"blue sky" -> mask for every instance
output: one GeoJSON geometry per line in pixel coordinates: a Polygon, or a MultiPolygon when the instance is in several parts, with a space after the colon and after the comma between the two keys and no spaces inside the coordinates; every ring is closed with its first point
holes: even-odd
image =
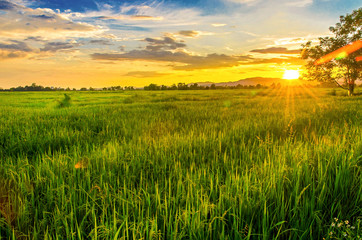
{"type": "Polygon", "coordinates": [[[98,10],[100,6],[106,4],[110,5],[114,7],[119,7],[123,5],[139,5],[159,3],[176,7],[185,8],[194,8],[203,9],[206,14],[219,11],[224,10],[226,6],[225,2],[218,0],[207,0],[209,1],[201,0],[174,0],[152,1],[145,1],[139,0],[135,1],[123,0],[103,0],[98,1],[88,0],[79,0],[75,1],[67,0],[44,0],[40,1],[34,1],[27,3],[31,6],[36,7],[43,7],[55,9],[65,10],[69,9],[75,11],[82,12],[92,10],[98,10]]]}
{"type": "Polygon", "coordinates": [[[133,1],[101,0],[94,1],[82,0],[0,0],[0,87],[7,87],[35,83],[46,85],[79,87],[87,85],[95,87],[114,85],[127,85],[142,86],[149,83],[170,84],[179,82],[212,81],[232,81],[249,77],[281,77],[284,71],[290,69],[299,69],[303,64],[298,54],[301,44],[329,34],[328,28],[338,22],[340,15],[344,15],[361,6],[361,0],[211,0],[206,1],[196,0],[133,1]]]}
{"type": "MultiPolygon", "coordinates": [[[[150,1],[138,0],[134,1],[130,0],[75,0],[37,0],[26,2],[28,6],[37,7],[65,10],[69,9],[78,12],[83,12],[91,10],[99,10],[100,6],[107,4],[116,8],[125,5],[141,5],[162,4],[182,8],[196,8],[202,10],[204,14],[209,14],[228,11],[241,11],[264,6],[270,3],[278,5],[280,1],[276,0],[266,0],[261,1],[245,0],[161,0],[150,1]]],[[[362,1],[356,0],[313,0],[315,1],[302,0],[298,1],[284,1],[284,3],[289,3],[292,5],[306,6],[316,13],[321,12],[328,12],[332,14],[337,13],[343,14],[343,11],[349,11],[357,8],[362,5],[362,1]]],[[[275,9],[269,9],[272,11],[275,9]]]]}

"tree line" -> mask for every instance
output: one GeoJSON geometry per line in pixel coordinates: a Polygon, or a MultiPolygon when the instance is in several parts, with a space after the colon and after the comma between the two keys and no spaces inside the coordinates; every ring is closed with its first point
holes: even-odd
{"type": "Polygon", "coordinates": [[[13,87],[8,89],[4,89],[0,88],[0,91],[116,91],[131,90],[135,90],[136,89],[132,86],[126,86],[124,87],[118,86],[104,87],[100,89],[98,88],[88,87],[90,88],[83,87],[79,89],[66,87],[68,88],[56,87],[46,87],[33,83],[33,84],[29,86],[27,85],[23,87],[24,86],[13,87]]]}
{"type": "MultiPolygon", "coordinates": [[[[250,85],[246,86],[239,84],[235,86],[216,86],[214,83],[209,86],[201,86],[196,83],[192,84],[181,83],[170,85],[172,86],[159,85],[151,83],[151,84],[142,88],[145,90],[205,90],[212,89],[210,90],[217,89],[257,89],[268,88],[268,87],[260,84],[254,85],[250,85]]],[[[136,89],[132,86],[124,86],[126,87],[116,86],[98,88],[88,87],[90,88],[83,87],[79,89],[74,88],[50,87],[46,87],[33,83],[32,85],[13,87],[9,89],[0,89],[0,91],[117,91],[132,90],[136,89]]],[[[279,82],[277,85],[273,83],[270,87],[275,88],[281,87],[279,82]]]]}
{"type": "MultiPolygon", "coordinates": [[[[197,83],[191,84],[180,83],[169,86],[163,85],[159,85],[152,83],[147,86],[144,86],[143,90],[151,91],[162,90],[205,90],[228,89],[275,89],[282,88],[282,85],[279,83],[273,83],[267,86],[262,84],[250,85],[243,85],[239,84],[234,86],[217,86],[216,84],[206,85],[198,85],[197,83]]],[[[83,87],[79,89],[74,88],[48,87],[44,87],[40,85],[33,83],[32,85],[23,87],[21,86],[8,89],[4,89],[0,88],[0,91],[54,91],[122,91],[139,90],[143,89],[136,89],[132,86],[127,86],[123,87],[119,86],[115,86],[99,88],[95,88],[89,87],[90,88],[83,87]]],[[[330,82],[320,82],[319,85],[309,85],[304,84],[304,87],[313,87],[332,88],[338,86],[334,83],[330,82]]]]}

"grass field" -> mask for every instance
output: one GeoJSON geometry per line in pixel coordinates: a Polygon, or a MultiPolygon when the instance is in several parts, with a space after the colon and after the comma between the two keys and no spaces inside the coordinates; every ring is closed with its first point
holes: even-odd
{"type": "Polygon", "coordinates": [[[63,92],[21,93],[0,93],[0,154],[1,158],[0,179],[0,239],[266,239],[357,239],[362,237],[362,180],[361,176],[362,154],[362,96],[346,97],[339,90],[323,89],[284,88],[261,90],[170,91],[80,92],[68,92],[71,102],[65,102],[63,92]]]}

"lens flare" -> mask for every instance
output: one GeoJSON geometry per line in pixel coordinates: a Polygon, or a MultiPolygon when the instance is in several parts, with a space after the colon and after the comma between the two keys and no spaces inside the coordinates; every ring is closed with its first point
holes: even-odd
{"type": "MultiPolygon", "coordinates": [[[[335,59],[339,60],[345,58],[350,54],[362,48],[362,40],[358,40],[358,41],[353,42],[326,55],[321,58],[320,58],[314,62],[315,65],[319,65],[330,61],[334,59],[335,59]]],[[[355,59],[358,61],[360,61],[356,59],[358,58],[355,59]]]]}

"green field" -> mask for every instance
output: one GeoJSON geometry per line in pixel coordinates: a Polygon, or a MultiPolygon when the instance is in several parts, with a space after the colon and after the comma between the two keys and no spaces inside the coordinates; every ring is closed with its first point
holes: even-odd
{"type": "Polygon", "coordinates": [[[67,92],[72,101],[65,105],[63,92],[22,93],[0,92],[0,154],[1,158],[0,179],[0,239],[266,239],[357,239],[362,236],[362,177],[362,96],[346,97],[344,92],[327,89],[285,88],[258,90],[160,91],[89,92],[67,92]]]}

